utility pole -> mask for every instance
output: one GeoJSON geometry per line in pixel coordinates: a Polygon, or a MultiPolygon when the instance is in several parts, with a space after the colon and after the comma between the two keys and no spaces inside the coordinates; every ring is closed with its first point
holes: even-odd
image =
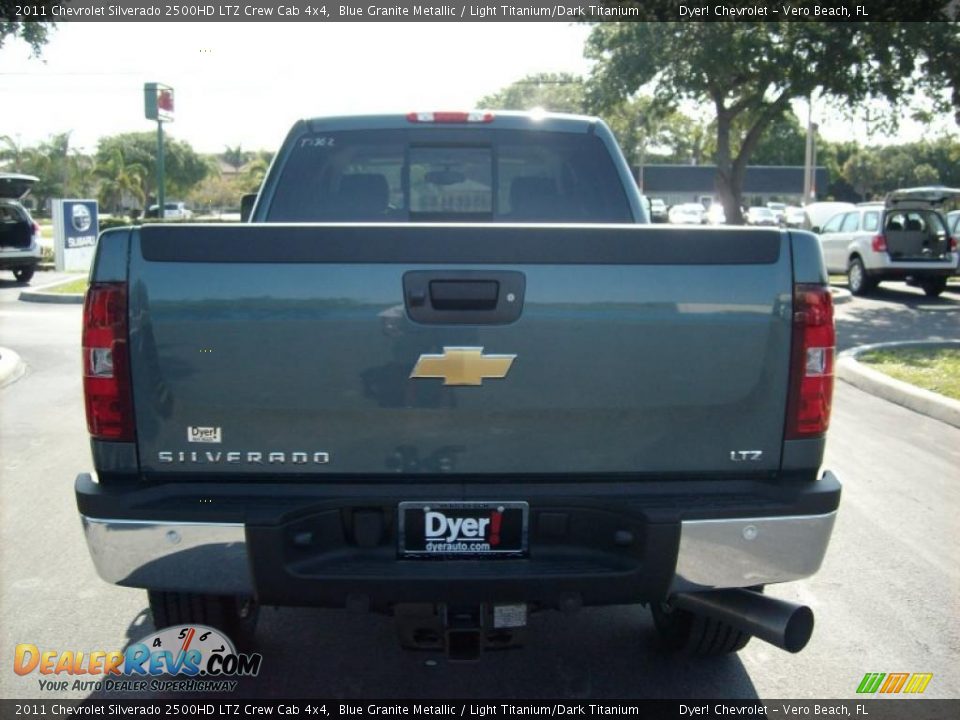
{"type": "Polygon", "coordinates": [[[812,92],[808,97],[808,116],[805,155],[804,176],[803,195],[803,205],[809,204],[811,198],[811,192],[814,181],[813,157],[814,151],[812,112],[812,92]]]}

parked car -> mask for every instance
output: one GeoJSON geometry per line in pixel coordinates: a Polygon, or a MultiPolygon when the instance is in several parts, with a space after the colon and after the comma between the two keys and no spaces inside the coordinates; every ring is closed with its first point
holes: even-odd
{"type": "Polygon", "coordinates": [[[824,224],[831,218],[839,213],[851,211],[856,207],[853,203],[848,202],[826,201],[807,204],[804,208],[805,219],[801,227],[804,229],[810,230],[815,233],[819,233],[824,224]]]}
{"type": "Polygon", "coordinates": [[[933,297],[940,295],[945,288],[948,277],[956,271],[958,263],[957,240],[948,230],[947,221],[937,208],[950,197],[960,197],[960,189],[940,187],[923,187],[897,190],[889,194],[883,203],[864,203],[831,218],[821,229],[820,236],[825,262],[830,273],[847,273],[849,289],[855,295],[869,294],[883,280],[904,280],[923,289],[926,295],[933,297]]]}
{"type": "Polygon", "coordinates": [[[785,225],[785,218],[786,204],[781,202],[767,202],[765,206],[773,212],[778,224],[785,225]]]}
{"type": "Polygon", "coordinates": [[[960,232],[960,210],[950,212],[946,216],[949,230],[954,237],[957,237],[960,232]]]}
{"type": "MultiPolygon", "coordinates": [[[[960,209],[947,214],[946,218],[951,235],[955,241],[960,241],[960,209]]],[[[955,272],[955,274],[960,274],[960,266],[955,272]]]]}
{"type": "Polygon", "coordinates": [[[784,223],[787,227],[800,228],[804,226],[805,219],[806,215],[803,207],[795,206],[787,206],[784,215],[784,223]]]}
{"type": "Polygon", "coordinates": [[[753,206],[748,209],[745,218],[746,224],[756,226],[777,226],[779,223],[773,210],[767,207],[761,206],[753,206]]]}
{"type": "Polygon", "coordinates": [[[652,222],[663,223],[668,221],[668,210],[665,201],[661,198],[650,198],[650,210],[652,222]]]}
{"type": "Polygon", "coordinates": [[[715,201],[708,209],[706,215],[707,223],[713,225],[721,225],[726,223],[725,211],[723,205],[715,201]]]}
{"type": "Polygon", "coordinates": [[[671,207],[668,213],[668,221],[672,224],[688,224],[699,225],[705,223],[705,208],[699,203],[682,203],[671,207]]]}
{"type": "Polygon", "coordinates": [[[21,283],[29,283],[41,259],[40,238],[40,228],[20,201],[40,178],[27,175],[7,173],[0,173],[0,270],[11,270],[16,280],[21,283]]]}
{"type": "MultiPolygon", "coordinates": [[[[173,220],[182,220],[191,219],[193,215],[192,211],[186,207],[185,202],[174,201],[164,203],[164,219],[173,220]]],[[[159,204],[150,205],[145,217],[152,218],[159,218],[159,204]]]]}

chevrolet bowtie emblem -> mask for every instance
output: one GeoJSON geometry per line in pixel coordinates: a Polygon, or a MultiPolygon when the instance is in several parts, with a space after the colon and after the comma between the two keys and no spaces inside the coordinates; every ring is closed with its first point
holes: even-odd
{"type": "Polygon", "coordinates": [[[442,378],[445,385],[480,386],[485,378],[505,378],[517,355],[483,355],[483,347],[444,347],[443,354],[425,354],[421,355],[411,373],[410,378],[442,378]]]}

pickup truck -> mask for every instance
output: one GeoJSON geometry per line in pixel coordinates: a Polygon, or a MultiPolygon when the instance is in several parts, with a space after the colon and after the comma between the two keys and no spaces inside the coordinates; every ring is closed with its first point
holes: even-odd
{"type": "Polygon", "coordinates": [[[777,229],[650,226],[624,156],[602,120],[578,116],[472,112],[323,118],[297,122],[283,143],[244,224],[157,225],[107,230],[99,240],[84,310],[83,361],[87,418],[95,473],[80,473],[74,489],[89,550],[99,575],[114,584],[146,589],[156,627],[202,622],[249,642],[260,606],[311,606],[393,614],[403,646],[438,651],[460,660],[522,642],[530,613],[614,604],[648,605],[665,646],[700,654],[733,653],[754,635],[795,653],[807,643],[814,623],[811,609],[764,594],[764,586],[808,577],[817,571],[826,552],[842,489],[821,466],[831,403],[835,341],[831,298],[818,240],[810,232],[777,229]]]}

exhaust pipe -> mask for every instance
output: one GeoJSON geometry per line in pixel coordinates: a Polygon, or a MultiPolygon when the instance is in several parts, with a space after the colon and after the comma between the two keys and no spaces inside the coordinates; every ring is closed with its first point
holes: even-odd
{"type": "Polygon", "coordinates": [[[807,606],[771,597],[745,589],[726,589],[700,593],[680,593],[670,597],[670,602],[677,607],[698,615],[703,615],[726,623],[738,629],[792,653],[800,652],[807,644],[812,634],[814,623],[813,611],[807,606]]]}

